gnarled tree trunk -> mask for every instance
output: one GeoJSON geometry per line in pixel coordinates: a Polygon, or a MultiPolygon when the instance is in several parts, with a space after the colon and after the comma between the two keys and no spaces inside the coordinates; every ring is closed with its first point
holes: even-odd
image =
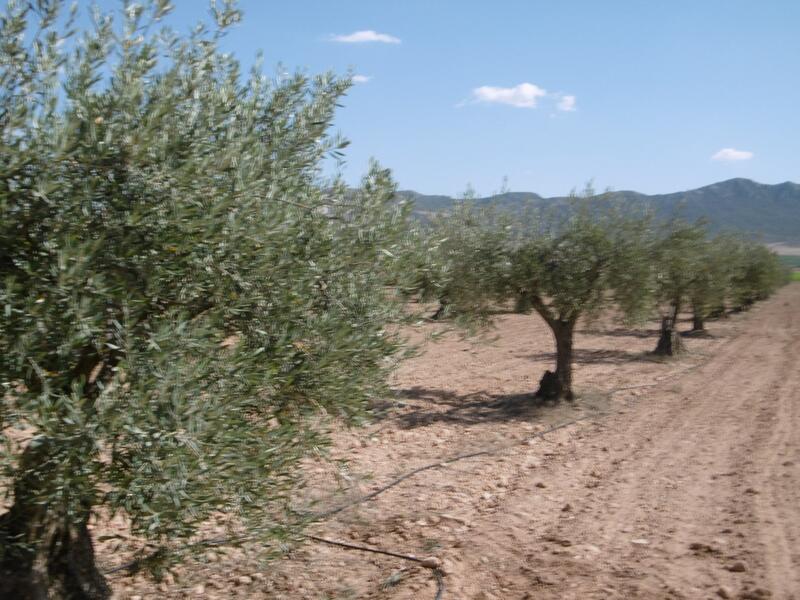
{"type": "Polygon", "coordinates": [[[660,336],[654,354],[664,356],[672,356],[678,354],[683,351],[683,343],[679,335],[675,326],[675,316],[667,316],[662,318],[661,329],[660,336]]]}
{"type": "Polygon", "coordinates": [[[680,353],[684,350],[682,341],[677,330],[677,321],[680,310],[680,302],[675,300],[672,304],[672,310],[670,315],[662,317],[660,336],[654,354],[665,356],[672,356],[680,353]]]}
{"type": "Polygon", "coordinates": [[[79,510],[80,514],[68,514],[64,508],[38,503],[38,491],[52,482],[47,466],[49,443],[29,445],[23,453],[20,468],[22,476],[15,484],[13,507],[0,517],[0,598],[19,600],[105,600],[111,596],[111,590],[96,565],[91,537],[87,527],[90,511],[88,504],[79,510]]]}
{"type": "Polygon", "coordinates": [[[705,331],[705,317],[707,313],[704,302],[693,300],[692,303],[692,333],[700,333],[705,331]]]}
{"type": "Polygon", "coordinates": [[[430,318],[432,320],[441,320],[445,315],[449,305],[449,301],[444,298],[439,300],[439,305],[434,313],[430,318]]]}
{"type": "Polygon", "coordinates": [[[574,335],[575,320],[567,320],[553,319],[548,322],[554,335],[556,343],[556,372],[546,371],[541,380],[536,396],[548,400],[574,400],[574,394],[572,388],[573,333],[574,335]]]}

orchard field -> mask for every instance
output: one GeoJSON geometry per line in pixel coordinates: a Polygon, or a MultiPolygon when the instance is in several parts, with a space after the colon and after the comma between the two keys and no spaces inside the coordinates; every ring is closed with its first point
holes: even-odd
{"type": "Polygon", "coordinates": [[[120,3],[119,9],[83,16],[60,0],[7,1],[0,20],[0,599],[103,600],[110,598],[558,598],[793,598],[798,592],[797,414],[800,288],[774,254],[748,231],[715,231],[705,219],[658,218],[646,204],[585,188],[553,206],[515,212],[477,205],[471,192],[447,210],[417,220],[389,170],[371,159],[359,184],[347,183],[340,169],[349,142],[333,129],[336,110],[357,77],[283,72],[269,78],[258,61],[247,71],[222,42],[243,16],[234,0],[211,3],[207,20],[188,30],[166,26],[174,7],[168,0],[120,3]]]}
{"type": "MultiPolygon", "coordinates": [[[[798,588],[800,506],[796,502],[800,464],[797,361],[800,356],[800,286],[794,283],[749,312],[713,322],[710,336],[687,338],[691,350],[678,360],[658,361],[649,353],[658,334],[656,321],[643,329],[624,329],[608,319],[579,330],[575,385],[580,394],[575,404],[540,405],[530,396],[539,372],[552,362],[552,342],[547,327],[536,317],[504,314],[483,343],[450,332],[401,367],[378,417],[363,429],[335,428],[329,460],[308,460],[303,467],[311,483],[297,502],[317,499],[316,510],[339,506],[371,492],[420,466],[443,463],[311,527],[314,535],[366,547],[443,560],[445,598],[791,598],[798,588]],[[491,454],[448,463],[448,457],[482,450],[491,454]],[[533,435],[564,424],[562,428],[537,438],[533,435]]],[[[123,599],[135,596],[277,598],[435,598],[434,573],[409,561],[310,541],[274,564],[259,563],[249,547],[225,551],[214,547],[158,587],[141,577],[113,576],[113,586],[123,599]]],[[[124,562],[128,546],[104,543],[100,553],[124,562]]],[[[418,339],[443,326],[428,322],[413,330],[418,339]]],[[[691,327],[687,316],[680,328],[691,327]]]]}

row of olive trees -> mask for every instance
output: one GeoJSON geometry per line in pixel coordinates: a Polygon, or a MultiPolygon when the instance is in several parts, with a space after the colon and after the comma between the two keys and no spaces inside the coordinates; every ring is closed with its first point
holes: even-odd
{"type": "Polygon", "coordinates": [[[761,245],[731,233],[710,238],[703,222],[689,223],[677,219],[659,224],[643,208],[616,202],[587,188],[581,195],[573,195],[570,204],[549,212],[512,218],[462,204],[451,215],[438,218],[424,236],[428,243],[419,246],[428,263],[421,288],[440,302],[436,317],[447,311],[468,320],[486,316],[493,303],[514,302],[518,311],[535,310],[551,329],[556,344],[556,369],[543,375],[537,394],[548,399],[573,399],[572,367],[574,331],[580,318],[593,319],[601,310],[613,307],[623,319],[633,324],[657,312],[661,317],[661,333],[655,352],[669,356],[679,351],[681,344],[676,325],[679,314],[685,309],[693,311],[694,330],[703,330],[706,318],[724,313],[726,306],[740,310],[769,295],[784,279],[777,258],[761,245]]]}
{"type": "Polygon", "coordinates": [[[11,508],[0,517],[0,598],[106,598],[111,592],[95,562],[88,525],[91,516],[126,514],[133,532],[164,548],[192,536],[211,513],[235,514],[237,524],[268,541],[289,534],[296,520],[286,500],[297,479],[296,461],[322,442],[306,417],[321,410],[344,416],[358,415],[369,399],[383,393],[386,373],[402,344],[389,326],[403,315],[398,298],[385,291],[394,282],[407,229],[408,210],[396,202],[390,174],[374,165],[358,191],[321,178],[322,160],[339,152],[346,142],[328,134],[335,108],[350,84],[333,76],[264,78],[259,67],[243,75],[237,61],[217,48],[220,37],[240,16],[232,2],[212,4],[214,23],[182,36],[158,24],[171,7],[166,0],[126,4],[118,19],[101,15],[81,38],[71,32],[74,23],[57,0],[9,2],[0,17],[0,424],[0,482],[11,508]]]}
{"type": "Polygon", "coordinates": [[[661,310],[661,334],[656,350],[656,354],[671,355],[681,350],[682,344],[676,328],[678,316],[684,309],[692,313],[692,333],[704,333],[706,319],[725,316],[727,310],[747,310],[755,301],[766,299],[777,287],[786,282],[786,274],[777,257],[764,246],[741,235],[729,233],[710,236],[703,222],[689,223],[679,220],[674,220],[662,225],[655,233],[652,256],[656,267],[652,274],[655,296],[661,310]]]}
{"type": "MultiPolygon", "coordinates": [[[[232,2],[219,2],[212,10],[215,23],[182,36],[158,25],[170,8],[168,0],[126,4],[120,19],[100,15],[80,38],[58,0],[10,1],[0,17],[0,405],[0,487],[7,491],[10,509],[0,517],[0,598],[106,598],[110,590],[96,564],[88,524],[93,516],[123,513],[136,534],[166,548],[194,535],[210,514],[226,513],[264,542],[287,536],[297,519],[286,502],[297,479],[296,461],[323,441],[307,418],[322,411],[354,417],[384,388],[386,373],[403,344],[395,333],[405,313],[400,300],[411,293],[439,301],[440,313],[487,317],[495,304],[509,299],[539,312],[554,331],[559,351],[557,371],[542,383],[545,395],[571,398],[571,342],[577,320],[613,304],[631,318],[647,313],[656,299],[681,307],[689,300],[688,290],[669,296],[667,283],[652,286],[657,255],[648,218],[592,198],[569,212],[522,222],[463,208],[422,233],[408,225],[408,208],[397,202],[389,173],[374,165],[357,191],[322,178],[322,160],[341,151],[346,142],[328,134],[334,111],[350,82],[329,76],[264,79],[259,66],[244,75],[235,59],[219,50],[219,37],[241,17],[232,2]]],[[[737,247],[744,265],[729,272],[736,285],[735,303],[747,306],[770,287],[754,248],[737,247]]],[[[695,305],[713,309],[720,300],[710,292],[695,305]]]]}

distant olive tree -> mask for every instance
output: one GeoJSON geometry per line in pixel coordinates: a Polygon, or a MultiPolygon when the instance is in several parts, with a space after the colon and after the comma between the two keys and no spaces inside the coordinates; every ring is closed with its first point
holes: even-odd
{"type": "Polygon", "coordinates": [[[740,240],[738,236],[730,234],[724,234],[698,241],[696,249],[697,254],[695,275],[689,285],[688,298],[692,313],[692,332],[705,332],[707,318],[724,315],[726,301],[729,295],[735,270],[735,257],[740,240]]]}
{"type": "Polygon", "coordinates": [[[296,461],[321,439],[305,418],[317,411],[352,416],[383,388],[388,358],[400,347],[390,327],[401,309],[387,290],[408,211],[396,201],[390,174],[375,165],[354,194],[339,183],[321,181],[321,160],[338,154],[346,142],[328,134],[335,108],[350,83],[332,76],[264,78],[258,65],[246,76],[235,59],[218,49],[218,39],[241,15],[230,1],[212,8],[215,23],[181,36],[157,24],[171,8],[167,0],[126,4],[120,20],[104,14],[79,38],[56,0],[8,3],[0,19],[0,339],[0,427],[2,488],[10,490],[11,509],[0,517],[0,598],[106,598],[110,591],[95,562],[88,522],[92,514],[126,514],[133,533],[165,548],[192,535],[210,515],[225,513],[251,534],[267,539],[283,535],[294,520],[285,500],[297,477],[296,461]]]}
{"type": "Polygon", "coordinates": [[[692,331],[704,331],[706,317],[724,315],[726,303],[740,310],[768,297],[784,280],[778,259],[768,248],[739,234],[729,233],[709,238],[704,221],[689,223],[677,218],[663,223],[656,241],[653,255],[655,295],[660,308],[661,333],[655,352],[664,355],[673,355],[682,351],[683,345],[677,327],[678,316],[684,308],[691,310],[693,315],[692,331]]]}
{"type": "Polygon", "coordinates": [[[730,259],[733,272],[730,283],[730,291],[731,303],[736,310],[747,310],[756,302],[767,298],[779,287],[787,281],[786,275],[776,254],[763,245],[755,241],[740,238],[737,245],[733,248],[730,259]]]}
{"type": "Polygon", "coordinates": [[[450,212],[435,216],[429,225],[418,228],[419,235],[415,252],[409,255],[418,257],[416,263],[409,271],[417,273],[418,283],[412,290],[423,301],[434,301],[438,304],[431,318],[453,317],[466,323],[486,321],[492,308],[502,297],[503,283],[508,262],[506,253],[511,225],[508,216],[496,213],[490,208],[478,208],[470,202],[471,198],[467,197],[450,212]]]}
{"type": "Polygon", "coordinates": [[[631,319],[640,316],[649,308],[649,264],[650,218],[632,207],[616,204],[587,188],[581,196],[573,195],[572,204],[566,214],[545,216],[541,215],[519,231],[518,239],[509,250],[509,266],[506,284],[509,295],[515,299],[519,309],[532,308],[541,316],[553,332],[556,348],[555,372],[547,371],[541,380],[537,395],[550,399],[573,399],[572,370],[575,329],[579,319],[594,316],[605,307],[614,306],[631,319]]]}
{"type": "MultiPolygon", "coordinates": [[[[705,276],[708,260],[705,253],[707,234],[705,224],[701,221],[689,223],[677,217],[661,224],[654,246],[652,258],[653,264],[655,297],[661,321],[660,335],[654,353],[661,355],[670,356],[680,353],[683,349],[683,344],[677,328],[678,318],[682,310],[689,307],[693,291],[700,290],[700,283],[705,276]]],[[[697,291],[699,304],[701,294],[697,291]]]]}

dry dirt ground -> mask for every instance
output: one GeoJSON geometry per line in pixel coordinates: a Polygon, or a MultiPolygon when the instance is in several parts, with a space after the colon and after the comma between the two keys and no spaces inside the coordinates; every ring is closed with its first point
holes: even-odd
{"type": "Polygon", "coordinates": [[[789,256],[800,256],[800,247],[796,246],[787,245],[782,243],[775,243],[771,244],[767,244],[770,250],[780,255],[789,256]]]}
{"type": "MultiPolygon", "coordinates": [[[[393,381],[395,393],[368,428],[336,431],[330,458],[305,464],[312,483],[301,503],[320,498],[317,508],[331,507],[377,489],[399,475],[428,463],[442,463],[314,526],[311,532],[328,539],[443,560],[444,600],[466,599],[719,598],[800,600],[800,284],[793,284],[747,313],[709,323],[710,337],[686,339],[690,352],[679,360],[659,361],[650,357],[657,331],[625,329],[605,322],[579,332],[576,342],[576,388],[582,396],[573,404],[538,407],[530,395],[544,369],[552,366],[552,339],[536,316],[501,315],[489,341],[474,343],[451,333],[436,343],[426,343],[420,355],[402,366],[393,381]],[[447,463],[448,456],[493,448],[490,454],[447,463]],[[536,437],[536,433],[564,424],[558,431],[536,437]]],[[[110,578],[118,597],[328,599],[434,599],[438,586],[431,570],[401,559],[308,542],[275,563],[260,563],[252,549],[214,550],[158,585],[120,573],[110,578]]],[[[441,325],[425,324],[413,333],[420,339],[441,325]]],[[[109,565],[108,548],[101,545],[98,552],[109,565]]]]}

